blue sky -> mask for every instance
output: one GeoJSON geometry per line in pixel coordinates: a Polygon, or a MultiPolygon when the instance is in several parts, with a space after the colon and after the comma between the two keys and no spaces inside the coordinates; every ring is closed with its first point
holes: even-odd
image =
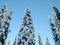
{"type": "Polygon", "coordinates": [[[38,36],[38,32],[40,34],[43,44],[45,45],[46,37],[47,36],[51,45],[54,45],[54,42],[52,33],[49,22],[48,16],[53,16],[53,11],[50,5],[51,3],[55,4],[55,5],[60,11],[60,5],[59,7],[60,0],[0,0],[0,9],[4,4],[8,3],[7,4],[8,11],[12,9],[14,9],[14,14],[10,23],[10,28],[8,28],[12,31],[8,34],[7,42],[10,40],[11,45],[13,45],[13,44],[15,37],[18,33],[20,29],[20,25],[22,24],[23,18],[26,8],[29,8],[30,9],[33,22],[35,33],[36,38],[35,36],[36,39],[36,45],[38,45],[38,41],[37,43],[38,39],[37,40],[38,36]]]}

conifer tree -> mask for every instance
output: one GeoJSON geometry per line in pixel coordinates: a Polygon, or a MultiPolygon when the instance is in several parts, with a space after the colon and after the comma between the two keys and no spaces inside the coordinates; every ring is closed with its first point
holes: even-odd
{"type": "Polygon", "coordinates": [[[0,13],[0,43],[1,45],[5,45],[5,42],[7,38],[8,33],[10,32],[9,28],[9,24],[11,20],[13,13],[12,9],[8,15],[7,11],[8,13],[6,5],[5,5],[1,8],[0,13]]]}
{"type": "Polygon", "coordinates": [[[54,11],[54,17],[53,22],[51,18],[49,18],[50,24],[52,31],[55,43],[55,45],[60,45],[60,12],[53,4],[51,5],[54,11]]]}
{"type": "Polygon", "coordinates": [[[28,8],[27,8],[24,16],[22,26],[21,24],[20,30],[18,34],[18,44],[16,45],[35,45],[35,39],[34,36],[35,38],[33,25],[32,19],[30,14],[31,14],[28,8]]]}
{"type": "Polygon", "coordinates": [[[46,36],[46,45],[50,45],[48,38],[46,36]]]}
{"type": "Polygon", "coordinates": [[[17,39],[18,37],[16,35],[13,45],[17,45],[17,39]]]}
{"type": "Polygon", "coordinates": [[[38,44],[41,45],[42,45],[42,43],[40,35],[38,35],[38,44]]]}
{"type": "Polygon", "coordinates": [[[9,40],[8,45],[10,45],[10,41],[9,40]]]}

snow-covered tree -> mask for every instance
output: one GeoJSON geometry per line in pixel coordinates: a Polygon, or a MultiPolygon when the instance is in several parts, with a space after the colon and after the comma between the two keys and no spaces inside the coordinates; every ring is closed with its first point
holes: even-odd
{"type": "Polygon", "coordinates": [[[44,45],[50,45],[48,38],[47,36],[46,38],[46,44],[44,45]]]}
{"type": "Polygon", "coordinates": [[[59,40],[58,37],[57,31],[55,26],[52,20],[50,19],[52,18],[49,18],[50,22],[50,24],[52,31],[54,38],[55,41],[59,40]]]}
{"type": "Polygon", "coordinates": [[[7,45],[10,45],[10,41],[9,41],[7,45]]]}
{"type": "Polygon", "coordinates": [[[9,28],[9,24],[11,20],[13,12],[12,9],[8,15],[7,11],[8,13],[7,8],[5,4],[0,10],[0,43],[1,45],[5,45],[5,41],[7,38],[8,33],[10,32],[9,28]]]}
{"type": "Polygon", "coordinates": [[[23,22],[20,28],[20,30],[18,34],[18,43],[17,41],[18,44],[16,45],[35,45],[35,40],[34,36],[35,38],[33,25],[32,19],[30,14],[31,14],[28,8],[27,7],[25,14],[24,15],[23,22]]]}
{"type": "Polygon", "coordinates": [[[40,35],[38,33],[38,43],[39,45],[43,45],[42,42],[40,35]]]}
{"type": "Polygon", "coordinates": [[[16,35],[13,45],[17,45],[17,41],[18,37],[16,35]]]}
{"type": "Polygon", "coordinates": [[[52,31],[55,43],[55,45],[60,45],[60,12],[52,3],[52,7],[54,11],[54,19],[53,20],[50,18],[49,17],[50,24],[52,31]]]}

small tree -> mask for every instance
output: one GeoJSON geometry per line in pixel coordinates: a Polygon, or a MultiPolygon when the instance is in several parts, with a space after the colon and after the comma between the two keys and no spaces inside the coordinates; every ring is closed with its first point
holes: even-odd
{"type": "Polygon", "coordinates": [[[46,36],[46,45],[50,45],[48,38],[46,36]]]}
{"type": "Polygon", "coordinates": [[[8,45],[10,45],[10,41],[9,40],[8,45]]]}
{"type": "Polygon", "coordinates": [[[40,35],[38,35],[38,44],[41,45],[42,45],[42,43],[40,35]]]}
{"type": "Polygon", "coordinates": [[[17,39],[18,37],[16,35],[13,45],[17,45],[17,41],[19,41],[17,39]]]}

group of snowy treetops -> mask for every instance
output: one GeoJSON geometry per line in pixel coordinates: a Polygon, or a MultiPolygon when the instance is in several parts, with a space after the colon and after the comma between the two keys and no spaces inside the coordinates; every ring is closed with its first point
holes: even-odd
{"type": "MultiPolygon", "coordinates": [[[[21,25],[19,32],[15,38],[13,45],[35,45],[36,44],[34,31],[33,22],[31,17],[31,13],[29,9],[30,8],[27,8],[24,15],[23,22],[21,25]]],[[[8,37],[8,33],[12,30],[9,30],[9,26],[11,19],[13,15],[13,12],[15,11],[11,10],[8,14],[7,11],[8,13],[7,8],[5,4],[0,10],[0,45],[6,45],[6,40],[8,37]]],[[[52,4],[53,11],[54,9],[54,15],[53,13],[54,19],[52,19],[55,21],[52,21],[52,20],[49,16],[49,20],[52,31],[53,35],[53,38],[55,42],[55,45],[60,45],[60,13],[58,9],[53,5],[52,4]]],[[[38,45],[43,45],[43,43],[42,43],[40,35],[38,33],[38,45]]],[[[48,38],[47,36],[46,38],[46,44],[44,45],[50,45],[48,38]]],[[[10,45],[10,41],[9,41],[7,45],[10,45]]]]}

